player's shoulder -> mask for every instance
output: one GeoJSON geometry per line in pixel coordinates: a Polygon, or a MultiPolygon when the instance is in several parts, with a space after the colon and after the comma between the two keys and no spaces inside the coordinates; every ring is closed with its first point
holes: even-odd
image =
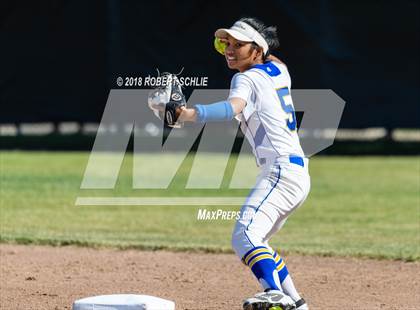
{"type": "Polygon", "coordinates": [[[239,72],[233,75],[231,82],[231,85],[245,84],[251,86],[252,88],[253,83],[252,83],[254,76],[247,71],[243,72],[239,72]]]}

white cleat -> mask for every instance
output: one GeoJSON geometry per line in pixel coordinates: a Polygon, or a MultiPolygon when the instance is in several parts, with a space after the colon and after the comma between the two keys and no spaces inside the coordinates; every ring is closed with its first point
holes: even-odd
{"type": "Polygon", "coordinates": [[[282,292],[277,290],[269,290],[271,291],[256,294],[254,297],[249,298],[244,301],[243,308],[245,310],[268,310],[272,309],[277,310],[291,310],[296,309],[294,301],[290,297],[286,295],[282,292]]]}
{"type": "Polygon", "coordinates": [[[295,303],[296,307],[296,310],[309,310],[309,309],[304,299],[302,298],[295,303]]]}

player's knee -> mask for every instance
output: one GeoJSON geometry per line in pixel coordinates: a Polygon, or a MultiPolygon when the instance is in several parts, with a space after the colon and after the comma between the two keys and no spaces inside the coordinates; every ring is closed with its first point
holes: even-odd
{"type": "Polygon", "coordinates": [[[256,236],[252,233],[252,231],[247,230],[244,228],[240,229],[235,229],[232,234],[231,240],[231,244],[234,251],[239,258],[242,258],[248,251],[257,246],[261,246],[263,244],[262,239],[256,236]]]}
{"type": "Polygon", "coordinates": [[[234,251],[239,258],[242,258],[246,252],[248,252],[253,246],[249,238],[246,233],[246,228],[241,228],[243,229],[234,230],[232,234],[231,240],[231,244],[234,251]]]}
{"type": "Polygon", "coordinates": [[[242,251],[241,248],[243,247],[242,243],[241,232],[239,231],[234,230],[232,233],[231,240],[231,244],[232,248],[238,257],[239,256],[242,251]]]}

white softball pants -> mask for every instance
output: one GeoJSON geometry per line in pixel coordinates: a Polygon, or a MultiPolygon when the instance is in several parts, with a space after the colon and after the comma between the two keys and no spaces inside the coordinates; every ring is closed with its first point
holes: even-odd
{"type": "Polygon", "coordinates": [[[304,158],[304,166],[289,162],[288,158],[277,158],[273,163],[262,166],[255,186],[247,198],[241,210],[241,216],[237,221],[232,236],[232,247],[240,259],[249,251],[254,248],[260,246],[264,246],[272,250],[267,243],[270,239],[285,223],[289,215],[300,206],[301,206],[308,194],[310,189],[310,177],[308,171],[308,160],[304,158]]]}

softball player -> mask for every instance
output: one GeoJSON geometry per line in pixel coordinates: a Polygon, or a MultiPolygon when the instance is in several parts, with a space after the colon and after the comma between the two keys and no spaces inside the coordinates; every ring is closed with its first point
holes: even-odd
{"type": "Polygon", "coordinates": [[[289,215],[303,203],[309,193],[310,179],[308,172],[308,160],[304,156],[297,133],[297,126],[294,108],[290,93],[291,81],[287,68],[280,60],[270,54],[270,50],[278,47],[278,41],[275,27],[267,27],[261,22],[253,18],[243,18],[228,29],[218,29],[215,33],[215,47],[220,53],[224,54],[229,68],[240,71],[232,77],[230,94],[227,100],[207,105],[197,105],[193,108],[181,107],[182,112],[179,119],[185,121],[207,122],[214,121],[227,121],[235,118],[240,121],[242,130],[253,149],[257,163],[261,170],[254,188],[249,195],[241,210],[243,216],[237,221],[232,236],[232,247],[242,262],[249,266],[265,291],[245,300],[243,307],[247,310],[262,309],[293,309],[309,309],[297,291],[284,261],[279,254],[269,246],[268,241],[284,224],[289,215]]]}

